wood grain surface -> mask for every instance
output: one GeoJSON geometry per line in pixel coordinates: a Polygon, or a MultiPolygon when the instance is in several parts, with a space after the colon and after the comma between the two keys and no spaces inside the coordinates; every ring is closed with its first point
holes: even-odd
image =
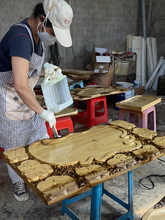
{"type": "Polygon", "coordinates": [[[73,69],[64,69],[62,70],[63,74],[67,74],[66,75],[68,74],[80,76],[89,75],[94,74],[94,71],[79,70],[73,69]]]}
{"type": "Polygon", "coordinates": [[[122,121],[114,121],[109,125],[98,125],[84,132],[72,133],[62,138],[56,139],[46,139],[35,142],[29,146],[24,146],[6,150],[2,155],[3,158],[47,205],[50,205],[77,194],[98,184],[120,175],[136,168],[155,159],[165,155],[165,138],[159,138],[157,133],[143,128],[138,128],[133,124],[122,121]]]}
{"type": "Polygon", "coordinates": [[[159,97],[148,96],[142,95],[138,95],[134,96],[130,98],[120,102],[116,103],[116,105],[118,108],[131,110],[136,111],[142,112],[143,111],[159,103],[160,101],[161,103],[161,98],[159,97]]]}
{"type": "MultiPolygon", "coordinates": [[[[78,114],[78,110],[76,108],[68,107],[58,113],[54,113],[55,117],[58,118],[66,116],[71,116],[76,115],[78,114]]],[[[46,107],[43,95],[36,95],[36,98],[37,100],[43,108],[47,109],[47,107],[46,107]]]]}
{"type": "Polygon", "coordinates": [[[124,93],[128,90],[127,89],[123,87],[115,87],[111,86],[107,87],[97,86],[96,87],[92,87],[76,88],[71,90],[70,92],[74,101],[88,100],[89,99],[98,97],[103,96],[113,95],[117,94],[124,93]]]}
{"type": "Polygon", "coordinates": [[[89,80],[90,76],[91,75],[77,75],[67,74],[68,75],[66,76],[74,81],[80,81],[83,80],[81,81],[85,80],[89,80]]]}

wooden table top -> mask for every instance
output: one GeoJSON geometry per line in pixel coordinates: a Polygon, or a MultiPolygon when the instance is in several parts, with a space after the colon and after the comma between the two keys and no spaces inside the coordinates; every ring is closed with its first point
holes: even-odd
{"type": "Polygon", "coordinates": [[[89,80],[90,76],[91,75],[77,75],[67,74],[67,77],[73,80],[74,81],[80,81],[83,80],[81,81],[88,80],[89,80]]]}
{"type": "MultiPolygon", "coordinates": [[[[58,113],[54,113],[55,117],[58,118],[66,116],[71,116],[76,115],[78,114],[78,110],[76,108],[68,107],[58,113]]],[[[36,95],[36,98],[38,102],[39,102],[42,107],[46,109],[46,107],[43,95],[36,95]]]]}
{"type": "Polygon", "coordinates": [[[159,138],[157,133],[144,128],[138,128],[133,124],[123,121],[115,121],[108,125],[102,125],[96,126],[84,132],[72,133],[62,138],[45,139],[40,141],[35,142],[29,146],[22,146],[6,150],[2,155],[3,158],[20,176],[45,203],[45,204],[50,205],[67,198],[101,183],[134,169],[159,157],[165,155],[165,136],[159,138]]]}
{"type": "Polygon", "coordinates": [[[66,75],[68,74],[75,75],[79,76],[90,75],[94,74],[94,71],[81,70],[71,69],[64,69],[62,70],[63,74],[67,74],[66,75]]]}
{"type": "MultiPolygon", "coordinates": [[[[81,70],[71,69],[63,69],[62,72],[63,74],[68,76],[68,78],[70,78],[74,80],[74,81],[87,80],[91,77],[89,76],[95,73],[92,71],[81,70]]],[[[43,71],[42,71],[40,75],[40,77],[44,77],[45,75],[43,71]]]]}
{"type": "Polygon", "coordinates": [[[90,86],[92,87],[76,88],[71,90],[70,92],[74,101],[88,100],[89,99],[98,97],[103,96],[113,95],[117,94],[124,93],[127,91],[127,88],[121,87],[116,87],[110,86],[106,87],[100,86],[90,86]]]}
{"type": "Polygon", "coordinates": [[[137,111],[141,112],[161,102],[161,98],[159,97],[148,96],[142,95],[138,95],[134,96],[130,98],[117,103],[116,104],[117,107],[122,109],[126,109],[130,110],[137,111]]]}
{"type": "Polygon", "coordinates": [[[58,113],[53,114],[55,115],[55,118],[58,118],[66,116],[70,116],[77,115],[78,114],[78,110],[76,108],[68,107],[58,113]]]}

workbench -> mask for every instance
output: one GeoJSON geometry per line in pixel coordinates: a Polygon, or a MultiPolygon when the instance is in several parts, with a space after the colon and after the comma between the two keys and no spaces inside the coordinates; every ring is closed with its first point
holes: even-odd
{"type": "Polygon", "coordinates": [[[89,128],[96,125],[104,123],[108,124],[108,114],[106,96],[110,95],[121,94],[119,93],[124,93],[128,90],[126,88],[122,87],[119,88],[111,86],[106,87],[100,86],[96,86],[92,87],[88,87],[72,89],[71,92],[72,97],[75,102],[75,108],[79,109],[79,105],[82,106],[86,107],[80,110],[79,111],[77,115],[73,116],[73,122],[74,126],[76,121],[77,122],[83,124],[88,128],[89,128]]]}
{"type": "Polygon", "coordinates": [[[109,86],[105,87],[97,85],[95,86],[80,88],[76,88],[71,90],[70,92],[74,101],[82,101],[103,96],[114,95],[124,93],[128,91],[128,89],[123,87],[119,87],[109,86]]]}
{"type": "Polygon", "coordinates": [[[108,125],[98,125],[84,132],[72,133],[65,137],[56,139],[46,139],[34,142],[34,143],[28,146],[22,146],[6,150],[2,155],[3,159],[12,167],[46,205],[51,205],[63,200],[63,213],[67,213],[72,219],[80,219],[68,209],[67,205],[84,197],[79,193],[87,192],[83,195],[92,195],[91,208],[91,220],[101,220],[101,207],[102,195],[105,194],[121,204],[128,210],[127,214],[118,219],[133,219],[133,174],[132,170],[160,157],[165,155],[165,136],[159,137],[157,133],[144,128],[138,128],[133,124],[121,120],[112,122],[108,125]],[[123,174],[124,173],[128,173],[128,204],[125,203],[105,190],[103,186],[104,182],[123,174]],[[77,198],[70,198],[76,195],[79,194],[77,198]]]}
{"type": "Polygon", "coordinates": [[[63,69],[62,72],[63,74],[67,75],[67,77],[74,80],[75,81],[85,80],[89,80],[90,79],[90,75],[94,74],[94,72],[92,71],[81,70],[69,69],[63,69]]]}

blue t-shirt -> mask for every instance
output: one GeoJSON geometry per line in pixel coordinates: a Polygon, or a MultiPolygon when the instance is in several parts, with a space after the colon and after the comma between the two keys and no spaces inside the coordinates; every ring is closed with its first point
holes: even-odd
{"type": "MultiPolygon", "coordinates": [[[[11,56],[16,56],[24,58],[28,60],[30,60],[31,54],[32,56],[33,49],[32,45],[32,41],[28,32],[26,28],[21,26],[12,26],[3,38],[0,44],[0,72],[8,71],[12,70],[11,61],[11,56]]],[[[35,52],[36,53],[41,56],[42,56],[42,47],[40,43],[39,45],[35,43],[34,38],[33,40],[34,44],[34,48],[35,52]]],[[[30,30],[30,27],[28,23],[27,24],[27,19],[26,19],[21,22],[21,23],[25,24],[30,30]]]]}

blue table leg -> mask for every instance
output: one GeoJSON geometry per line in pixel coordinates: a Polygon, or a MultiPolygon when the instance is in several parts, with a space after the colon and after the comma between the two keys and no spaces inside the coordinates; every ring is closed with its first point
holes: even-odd
{"type": "Polygon", "coordinates": [[[133,172],[132,170],[128,172],[128,203],[126,203],[114,195],[109,192],[103,187],[103,194],[107,195],[107,196],[115,201],[128,210],[128,212],[115,220],[125,220],[129,219],[132,220],[134,219],[133,214],[133,172]]]}
{"type": "Polygon", "coordinates": [[[132,220],[134,219],[133,214],[133,171],[129,171],[128,174],[128,204],[124,202],[120,199],[112,194],[103,188],[103,183],[102,183],[93,187],[90,191],[84,193],[76,197],[69,199],[65,199],[63,202],[63,206],[62,211],[63,209],[63,216],[65,213],[73,220],[82,220],[72,212],[67,206],[72,203],[77,201],[91,194],[91,205],[90,220],[101,220],[101,215],[102,197],[104,193],[106,195],[121,205],[128,210],[128,212],[117,219],[118,220],[128,220],[126,219],[132,220]]]}
{"type": "Polygon", "coordinates": [[[119,204],[120,204],[128,210],[128,212],[115,220],[128,220],[126,219],[132,220],[134,219],[133,214],[133,172],[132,170],[128,172],[128,204],[126,204],[122,201],[119,202],[119,204]]]}
{"type": "Polygon", "coordinates": [[[102,197],[102,193],[103,185],[102,183],[98,185],[97,185],[92,188],[91,203],[91,207],[90,220],[101,220],[101,213],[102,197]]]}
{"type": "Polygon", "coordinates": [[[132,170],[128,172],[128,203],[129,209],[128,208],[129,212],[128,210],[129,215],[129,219],[132,220],[134,219],[133,214],[133,172],[132,170]]]}
{"type": "Polygon", "coordinates": [[[68,206],[68,205],[78,201],[90,195],[91,195],[91,190],[87,191],[81,194],[71,198],[66,198],[68,199],[63,200],[62,210],[63,216],[66,214],[73,220],[81,220],[68,206]]]}

